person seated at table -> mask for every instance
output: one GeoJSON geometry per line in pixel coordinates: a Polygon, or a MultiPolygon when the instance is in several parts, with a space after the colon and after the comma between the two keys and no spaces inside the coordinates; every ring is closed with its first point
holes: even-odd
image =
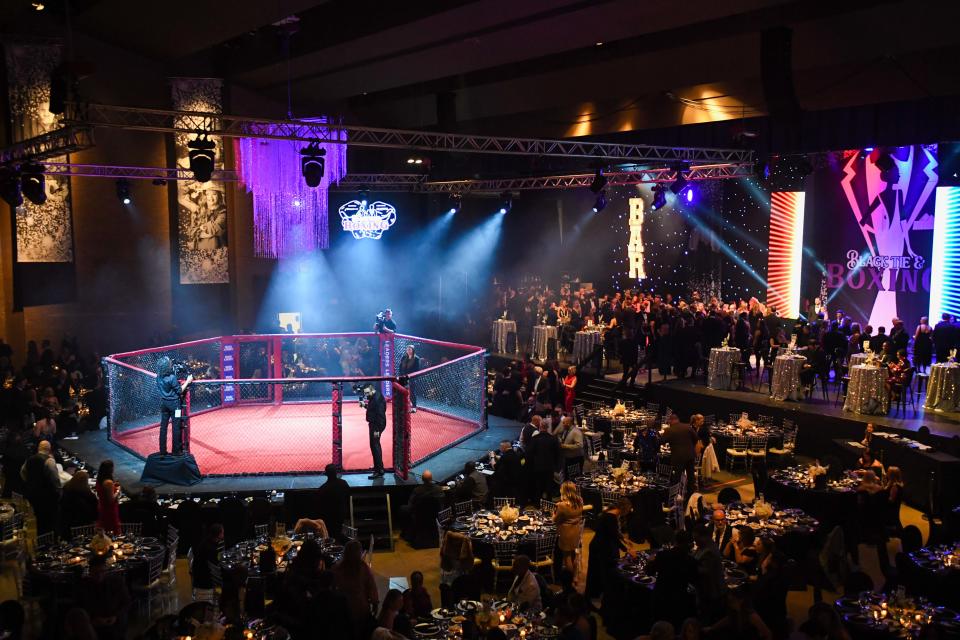
{"type": "Polygon", "coordinates": [[[57,433],[57,426],[54,413],[51,409],[45,408],[41,410],[41,417],[33,424],[32,435],[34,441],[38,442],[42,440],[47,440],[51,442],[55,441],[57,433]]]}
{"type": "Polygon", "coordinates": [[[901,349],[896,354],[896,359],[888,364],[888,374],[886,382],[886,386],[888,397],[892,399],[894,391],[899,390],[902,392],[907,392],[904,388],[907,382],[912,375],[913,370],[907,357],[906,350],[901,349]]]}
{"type": "Polygon", "coordinates": [[[882,478],[884,474],[884,469],[882,463],[878,460],[875,459],[870,449],[865,448],[862,452],[857,464],[857,471],[871,471],[875,474],[877,478],[882,478]]]}
{"type": "Polygon", "coordinates": [[[458,502],[469,500],[473,500],[474,504],[485,505],[488,497],[488,489],[486,476],[478,470],[474,462],[468,462],[464,464],[463,473],[463,478],[456,486],[453,491],[454,498],[458,502]]]}
{"type": "Polygon", "coordinates": [[[732,528],[726,519],[725,510],[721,508],[718,508],[713,511],[708,527],[710,537],[719,549],[725,549],[732,536],[732,528]]]}
{"type": "Polygon", "coordinates": [[[745,526],[737,527],[723,551],[725,557],[736,562],[738,568],[752,574],[756,568],[757,560],[757,551],[754,546],[756,535],[752,528],[745,526]]]}
{"type": "Polygon", "coordinates": [[[424,585],[424,574],[420,571],[415,571],[410,574],[409,581],[409,588],[403,592],[404,604],[404,610],[411,619],[422,617],[429,617],[430,613],[433,609],[431,597],[429,592],[424,585]]]}
{"type": "Polygon", "coordinates": [[[397,589],[390,589],[383,600],[377,620],[377,627],[388,629],[404,637],[409,638],[413,638],[412,626],[411,621],[403,610],[403,599],[402,592],[397,589]]]}
{"type": "Polygon", "coordinates": [[[514,580],[508,592],[507,599],[515,603],[521,611],[528,611],[535,614],[543,609],[539,581],[530,569],[530,558],[523,554],[519,554],[513,559],[512,569],[514,580]]]}
{"type": "Polygon", "coordinates": [[[897,466],[890,466],[887,471],[882,484],[886,498],[884,523],[887,528],[897,532],[901,529],[900,514],[904,485],[901,469],[897,466]]]}
{"type": "Polygon", "coordinates": [[[637,453],[637,457],[642,471],[655,471],[659,460],[660,444],[659,434],[655,428],[645,424],[640,429],[634,439],[633,447],[637,453]]]}
{"type": "Polygon", "coordinates": [[[307,637],[309,632],[305,615],[312,607],[315,593],[319,591],[318,584],[325,569],[320,546],[315,540],[309,540],[304,541],[282,578],[274,596],[274,609],[285,627],[291,632],[294,638],[307,637]]]}
{"type": "Polygon", "coordinates": [[[224,531],[222,524],[214,523],[209,525],[204,538],[197,549],[193,549],[193,561],[190,569],[193,589],[212,590],[215,586],[211,569],[211,565],[219,565],[219,550],[223,543],[224,531]]]}
{"type": "Polygon", "coordinates": [[[321,519],[300,518],[296,523],[294,529],[294,534],[305,533],[313,533],[323,539],[330,537],[325,522],[321,519]]]}
{"type": "Polygon", "coordinates": [[[706,422],[703,414],[693,414],[690,418],[690,422],[691,428],[697,433],[697,442],[695,446],[695,452],[697,459],[701,456],[704,450],[711,442],[711,432],[710,427],[706,422]]]}
{"type": "Polygon", "coordinates": [[[571,571],[575,571],[575,555],[580,546],[583,520],[583,502],[579,489],[575,483],[568,480],[560,484],[560,499],[556,504],[553,520],[556,526],[558,535],[557,544],[562,560],[562,568],[571,571]]]}
{"type": "Polygon", "coordinates": [[[747,585],[743,585],[727,593],[727,613],[716,623],[705,628],[704,635],[711,638],[771,640],[772,636],[770,630],[759,615],[754,609],[749,596],[749,589],[747,585]]]}
{"type": "Polygon", "coordinates": [[[808,393],[812,393],[812,388],[816,375],[819,374],[823,376],[827,375],[828,366],[826,354],[819,343],[813,343],[805,351],[806,360],[802,365],[799,374],[800,381],[803,386],[807,388],[808,393]]]}
{"type": "Polygon", "coordinates": [[[98,639],[121,640],[125,637],[128,610],[131,601],[123,572],[109,572],[107,566],[108,554],[92,554],[90,557],[88,575],[82,578],[77,585],[76,604],[88,612],[92,624],[97,633],[98,639]]]}

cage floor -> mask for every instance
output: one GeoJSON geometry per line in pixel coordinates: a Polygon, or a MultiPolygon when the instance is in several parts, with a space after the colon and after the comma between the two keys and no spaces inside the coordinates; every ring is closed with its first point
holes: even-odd
{"type": "MultiPolygon", "coordinates": [[[[327,403],[273,405],[242,405],[219,409],[191,417],[191,450],[203,475],[319,471],[332,461],[332,428],[331,405],[327,403]]],[[[475,425],[421,408],[417,413],[411,415],[411,456],[414,461],[434,452],[475,431],[475,425]]],[[[368,430],[364,410],[354,401],[343,405],[343,465],[345,469],[367,469],[372,467],[368,430]]],[[[143,456],[158,451],[160,427],[154,426],[136,432],[113,436],[117,442],[143,456]]],[[[381,437],[384,466],[392,467],[392,409],[388,406],[387,417],[388,425],[381,437]]]]}

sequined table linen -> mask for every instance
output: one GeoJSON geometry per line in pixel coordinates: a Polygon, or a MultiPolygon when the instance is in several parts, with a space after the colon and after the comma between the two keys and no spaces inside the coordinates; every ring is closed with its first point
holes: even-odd
{"type": "Polygon", "coordinates": [[[709,358],[707,376],[707,387],[714,389],[732,389],[732,373],[734,365],[741,357],[741,352],[735,348],[725,347],[711,348],[709,358]]]}
{"type": "Polygon", "coordinates": [[[496,353],[507,353],[507,337],[510,332],[516,334],[516,322],[511,320],[498,319],[492,323],[492,332],[491,343],[496,353]]]}
{"type": "Polygon", "coordinates": [[[843,407],[844,411],[850,411],[862,414],[886,414],[889,410],[889,399],[886,387],[888,372],[887,368],[864,365],[857,365],[850,368],[848,391],[843,407]]]}
{"type": "Polygon", "coordinates": [[[956,411],[960,402],[960,365],[949,363],[935,364],[930,367],[930,373],[928,382],[926,400],[924,404],[924,409],[943,411],[956,411]]]}
{"type": "Polygon", "coordinates": [[[800,372],[806,360],[803,356],[781,355],[776,358],[774,362],[771,386],[771,397],[776,400],[800,400],[800,372]]]}
{"type": "Polygon", "coordinates": [[[556,327],[548,325],[538,325],[533,328],[532,340],[533,342],[533,358],[538,361],[546,361],[548,352],[548,343],[550,339],[556,339],[558,335],[556,327]]]}

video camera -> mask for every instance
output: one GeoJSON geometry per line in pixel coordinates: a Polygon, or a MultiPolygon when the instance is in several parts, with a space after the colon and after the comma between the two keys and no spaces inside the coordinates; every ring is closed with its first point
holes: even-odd
{"type": "Polygon", "coordinates": [[[178,360],[174,360],[171,362],[173,369],[174,373],[178,379],[182,379],[187,377],[190,374],[189,367],[185,362],[178,360]]]}
{"type": "Polygon", "coordinates": [[[352,385],[353,392],[357,395],[359,404],[362,408],[366,408],[368,401],[367,390],[369,386],[369,383],[357,382],[352,385]]]}

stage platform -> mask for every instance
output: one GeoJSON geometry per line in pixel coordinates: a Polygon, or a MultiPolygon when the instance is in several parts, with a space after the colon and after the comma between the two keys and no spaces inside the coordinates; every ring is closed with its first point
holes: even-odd
{"type": "MultiPolygon", "coordinates": [[[[514,440],[518,438],[522,425],[513,421],[491,416],[488,422],[488,428],[479,432],[411,469],[411,477],[407,482],[399,481],[389,471],[383,479],[373,480],[367,479],[367,472],[343,474],[343,478],[356,490],[390,490],[408,488],[419,482],[420,474],[426,469],[430,469],[436,480],[444,482],[459,473],[466,462],[480,459],[485,453],[496,449],[501,440],[514,440]]],[[[317,488],[327,479],[321,474],[272,474],[264,475],[209,477],[190,487],[171,485],[154,485],[160,495],[185,494],[196,496],[204,494],[237,494],[317,488]]],[[[139,480],[144,464],[144,460],[107,439],[106,431],[85,432],[75,439],[61,440],[58,444],[62,449],[84,461],[87,465],[96,468],[103,459],[112,459],[116,466],[115,476],[127,492],[136,493],[143,488],[139,480]]],[[[298,452],[302,455],[306,451],[302,442],[298,452]]],[[[367,440],[365,423],[363,429],[363,442],[367,440]]],[[[384,455],[386,460],[388,448],[384,442],[384,455]]]]}

